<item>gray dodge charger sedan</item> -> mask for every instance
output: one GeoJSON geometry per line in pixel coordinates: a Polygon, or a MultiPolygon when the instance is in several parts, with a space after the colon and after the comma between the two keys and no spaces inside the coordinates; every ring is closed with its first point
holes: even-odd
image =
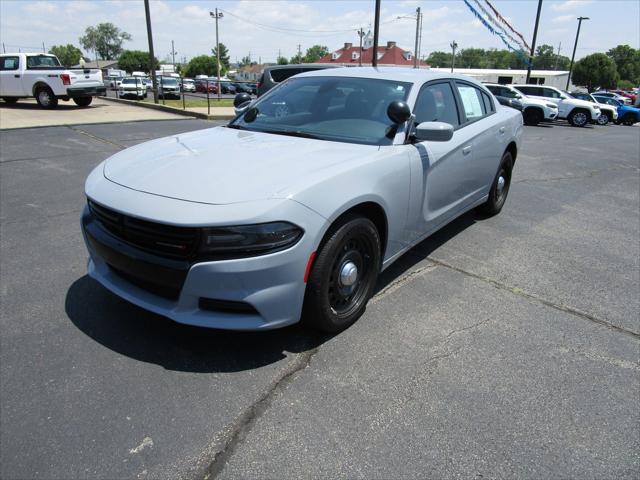
{"type": "Polygon", "coordinates": [[[89,253],[88,273],[113,293],[139,306],[182,323],[223,329],[256,330],[276,328],[302,321],[314,327],[335,333],[349,326],[363,313],[379,274],[407,250],[466,211],[477,207],[490,215],[499,213],[505,203],[522,133],[522,116],[518,111],[501,106],[485,86],[467,77],[411,69],[362,67],[319,70],[290,78],[254,102],[241,93],[236,99],[238,116],[227,125],[158,139],[121,151],[100,164],[88,177],[85,188],[88,201],[80,222],[89,253]]]}

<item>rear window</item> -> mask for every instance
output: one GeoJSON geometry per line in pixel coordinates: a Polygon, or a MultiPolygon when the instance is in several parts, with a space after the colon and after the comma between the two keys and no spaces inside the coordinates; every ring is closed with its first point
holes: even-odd
{"type": "Polygon", "coordinates": [[[279,69],[274,69],[270,71],[270,75],[274,82],[281,82],[294,75],[300,73],[300,69],[294,68],[283,68],[279,69]]]}
{"type": "Polygon", "coordinates": [[[27,56],[27,69],[33,69],[45,67],[59,67],[61,66],[57,58],[52,56],[40,55],[35,56],[27,56]]]}
{"type": "Polygon", "coordinates": [[[19,57],[17,56],[6,56],[8,57],[4,57],[0,58],[0,70],[17,70],[19,66],[19,57]]]}

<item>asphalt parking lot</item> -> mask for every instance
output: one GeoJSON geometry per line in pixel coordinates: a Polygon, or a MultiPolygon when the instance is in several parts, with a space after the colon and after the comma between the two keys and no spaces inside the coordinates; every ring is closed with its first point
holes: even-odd
{"type": "Polygon", "coordinates": [[[618,126],[573,128],[565,124],[526,128],[507,205],[499,216],[485,220],[470,212],[422,243],[383,274],[376,294],[363,317],[350,329],[334,337],[316,335],[297,327],[257,334],[210,331],[178,325],[121,301],[85,275],[86,255],[79,228],[84,179],[95,165],[118,150],[149,139],[212,125],[195,119],[13,130],[0,133],[0,258],[2,315],[0,321],[0,478],[535,478],[637,478],[640,467],[640,319],[640,128],[618,126]]]}

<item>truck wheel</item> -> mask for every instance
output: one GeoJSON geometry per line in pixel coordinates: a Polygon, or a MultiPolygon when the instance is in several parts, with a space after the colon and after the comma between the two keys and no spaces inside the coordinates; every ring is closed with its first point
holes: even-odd
{"type": "Polygon", "coordinates": [[[80,107],[86,107],[90,105],[92,103],[93,97],[75,97],[77,98],[73,98],[74,103],[75,103],[80,107]]]}
{"type": "Polygon", "coordinates": [[[529,108],[524,111],[523,118],[525,125],[531,126],[535,126],[539,124],[544,118],[543,114],[540,109],[534,108],[529,108]]]}
{"type": "Polygon", "coordinates": [[[18,99],[19,98],[11,97],[2,97],[5,103],[9,104],[13,104],[17,103],[18,99]]]}
{"type": "Polygon", "coordinates": [[[52,91],[49,87],[38,87],[35,92],[36,100],[40,107],[46,109],[52,109],[56,108],[58,104],[58,100],[55,96],[52,91]]]}
{"type": "Polygon", "coordinates": [[[577,127],[584,127],[589,121],[590,115],[588,111],[580,109],[575,109],[568,115],[568,120],[571,125],[577,127]]]}
{"type": "Polygon", "coordinates": [[[381,263],[381,244],[379,234],[373,222],[367,218],[358,215],[348,214],[329,230],[312,266],[308,279],[303,310],[303,322],[310,327],[327,332],[336,333],[347,328],[357,320],[365,310],[367,302],[374,291],[381,263]]]}

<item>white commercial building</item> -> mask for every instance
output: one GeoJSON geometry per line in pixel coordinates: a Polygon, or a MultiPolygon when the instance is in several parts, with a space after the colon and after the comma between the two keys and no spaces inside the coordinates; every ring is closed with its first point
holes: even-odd
{"type": "MultiPolygon", "coordinates": [[[[480,69],[454,68],[454,73],[465,75],[472,77],[479,81],[485,82],[505,84],[522,84],[526,83],[527,70],[497,69],[480,69]]],[[[565,89],[569,71],[540,70],[532,70],[530,84],[549,85],[563,90],[565,89]]],[[[437,72],[450,72],[451,68],[432,68],[430,69],[437,72]]],[[[570,91],[575,88],[573,84],[570,84],[570,91]]]]}

